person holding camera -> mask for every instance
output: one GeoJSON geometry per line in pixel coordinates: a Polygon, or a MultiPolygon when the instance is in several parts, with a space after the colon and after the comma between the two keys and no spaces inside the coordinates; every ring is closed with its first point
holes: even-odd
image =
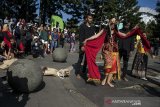
{"type": "Polygon", "coordinates": [[[43,44],[39,39],[37,36],[34,36],[33,40],[31,44],[32,50],[32,56],[35,58],[40,57],[38,56],[44,57],[43,44]]]}

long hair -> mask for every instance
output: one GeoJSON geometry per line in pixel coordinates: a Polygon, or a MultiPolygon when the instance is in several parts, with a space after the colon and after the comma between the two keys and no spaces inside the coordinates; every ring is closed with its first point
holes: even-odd
{"type": "Polygon", "coordinates": [[[113,30],[117,32],[118,32],[118,29],[117,24],[112,25],[114,26],[107,25],[105,28],[105,29],[107,33],[106,37],[105,38],[105,43],[109,42],[109,39],[113,36],[111,34],[111,30],[113,30]]]}

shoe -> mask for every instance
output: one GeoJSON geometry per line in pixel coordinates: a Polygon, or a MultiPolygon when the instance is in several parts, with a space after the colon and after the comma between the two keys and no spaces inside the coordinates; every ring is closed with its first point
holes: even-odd
{"type": "Polygon", "coordinates": [[[147,81],[147,78],[146,77],[144,77],[140,79],[147,81]]]}
{"type": "Polygon", "coordinates": [[[124,77],[124,78],[121,79],[125,81],[128,82],[128,79],[124,77]]]}

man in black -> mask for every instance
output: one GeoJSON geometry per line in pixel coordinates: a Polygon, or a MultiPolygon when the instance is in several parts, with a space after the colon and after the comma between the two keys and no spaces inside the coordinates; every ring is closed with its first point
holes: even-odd
{"type": "MultiPolygon", "coordinates": [[[[131,53],[134,49],[134,37],[132,37],[134,36],[130,37],[126,39],[120,39],[119,37],[118,42],[119,50],[120,60],[123,56],[123,69],[122,72],[123,70],[122,75],[122,79],[126,81],[128,81],[126,78],[126,74],[128,66],[129,57],[131,53]]],[[[125,22],[123,23],[124,27],[121,31],[122,33],[126,33],[129,32],[130,28],[130,23],[129,22],[125,22]]]]}
{"type": "Polygon", "coordinates": [[[159,38],[157,38],[159,37],[155,38],[154,44],[153,47],[154,45],[153,52],[156,57],[157,56],[158,56],[159,51],[159,47],[160,43],[159,42],[159,38]]]}
{"type": "MultiPolygon", "coordinates": [[[[77,64],[77,68],[76,72],[77,78],[80,78],[81,69],[81,65],[84,55],[84,49],[83,44],[84,40],[94,35],[95,33],[95,29],[92,25],[93,18],[91,14],[89,14],[85,16],[84,19],[85,19],[84,23],[81,24],[79,30],[79,51],[80,49],[79,54],[79,58],[77,64]]],[[[86,58],[85,58],[83,66],[82,73],[85,73],[86,71],[87,61],[86,63],[86,58]]]]}

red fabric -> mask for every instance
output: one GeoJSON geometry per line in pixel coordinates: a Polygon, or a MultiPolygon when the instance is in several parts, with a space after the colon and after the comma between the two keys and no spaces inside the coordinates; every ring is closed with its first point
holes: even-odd
{"type": "MultiPolygon", "coordinates": [[[[87,41],[86,45],[85,46],[85,51],[87,62],[88,68],[88,72],[89,76],[87,77],[90,79],[94,79],[92,80],[96,79],[100,80],[101,77],[100,74],[98,67],[96,64],[96,58],[97,54],[101,48],[104,42],[106,34],[106,32],[104,31],[101,36],[100,36],[97,38],[93,40],[87,41]]],[[[123,36],[118,34],[118,33],[114,36],[117,36],[121,38],[126,38],[131,36],[138,35],[136,34],[140,35],[142,42],[144,46],[145,51],[149,51],[151,47],[150,48],[150,44],[149,41],[145,38],[143,34],[139,28],[135,29],[128,33],[126,37],[123,36]]]]}
{"type": "Polygon", "coordinates": [[[131,36],[135,36],[138,35],[141,37],[142,43],[144,46],[144,50],[146,51],[150,51],[151,48],[150,43],[143,34],[141,30],[139,29],[141,28],[136,28],[138,29],[133,29],[132,31],[128,33],[126,37],[122,36],[118,34],[115,35],[121,38],[127,38],[131,36]]]}
{"type": "Polygon", "coordinates": [[[113,57],[111,63],[112,63],[111,68],[106,68],[105,73],[116,73],[117,71],[117,60],[116,56],[114,56],[110,55],[113,57]]]}
{"type": "Polygon", "coordinates": [[[24,51],[24,46],[22,42],[20,42],[19,47],[20,51],[24,51]]]}
{"type": "Polygon", "coordinates": [[[6,45],[10,48],[11,48],[10,38],[12,37],[11,33],[9,31],[5,31],[3,32],[4,34],[4,41],[6,45]]]}
{"type": "Polygon", "coordinates": [[[97,54],[101,48],[104,42],[106,34],[106,32],[103,32],[102,35],[97,38],[93,40],[87,41],[86,45],[85,46],[85,52],[87,61],[88,69],[88,74],[89,74],[88,78],[95,79],[101,80],[99,79],[101,78],[100,73],[98,67],[96,64],[96,58],[97,54]]]}

